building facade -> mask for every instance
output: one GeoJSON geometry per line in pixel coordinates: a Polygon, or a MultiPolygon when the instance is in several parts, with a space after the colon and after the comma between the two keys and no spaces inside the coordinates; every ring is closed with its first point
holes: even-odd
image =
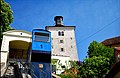
{"type": "Polygon", "coordinates": [[[54,18],[55,24],[55,26],[46,26],[46,30],[50,31],[51,32],[52,44],[52,59],[56,59],[57,60],[56,63],[57,70],[56,73],[59,74],[63,71],[64,71],[65,68],[69,69],[70,67],[70,61],[78,61],[78,56],[76,44],[75,31],[75,26],[64,26],[63,23],[63,17],[61,16],[57,16],[54,18]]]}
{"type": "Polygon", "coordinates": [[[56,16],[54,19],[56,23],[56,25],[54,26],[46,26],[46,30],[47,30],[51,32],[52,42],[52,55],[55,56],[53,55],[57,56],[55,55],[60,56],[65,56],[70,57],[70,60],[74,61],[78,61],[78,55],[76,45],[75,30],[75,26],[64,26],[62,22],[63,18],[62,16],[56,16]]]}
{"type": "Polygon", "coordinates": [[[3,33],[3,38],[1,48],[0,54],[1,58],[0,60],[1,64],[1,72],[0,70],[1,75],[0,75],[1,77],[4,73],[7,67],[8,61],[11,61],[16,60],[14,61],[19,60],[23,60],[21,61],[25,62],[27,57],[27,52],[31,43],[31,37],[32,37],[31,33],[23,30],[11,30],[3,33]]]}

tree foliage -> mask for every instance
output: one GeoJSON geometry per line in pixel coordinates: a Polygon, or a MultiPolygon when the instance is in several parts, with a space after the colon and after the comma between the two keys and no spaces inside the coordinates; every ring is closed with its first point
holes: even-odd
{"type": "Polygon", "coordinates": [[[89,57],[97,56],[101,56],[110,57],[109,54],[110,56],[112,51],[113,52],[112,48],[107,47],[102,44],[99,43],[95,41],[94,40],[91,44],[90,42],[90,46],[88,48],[88,53],[89,57]]]}
{"type": "Polygon", "coordinates": [[[109,47],[107,47],[103,45],[102,44],[95,41],[93,41],[88,48],[88,59],[87,57],[84,61],[84,64],[80,66],[79,70],[79,74],[81,78],[105,78],[106,74],[109,72],[111,66],[114,62],[114,49],[109,47]]]}
{"type": "Polygon", "coordinates": [[[90,58],[86,58],[85,61],[85,62],[81,67],[80,65],[79,73],[80,77],[83,78],[104,78],[109,71],[109,67],[110,63],[109,64],[110,59],[108,58],[107,58],[100,56],[98,57],[94,56],[90,58]]]}
{"type": "Polygon", "coordinates": [[[60,74],[61,78],[79,78],[73,71],[71,72],[66,72],[66,74],[61,74],[61,76],[60,74]]]}
{"type": "Polygon", "coordinates": [[[114,49],[109,47],[107,47],[102,44],[95,41],[93,41],[88,48],[88,58],[84,59],[83,63],[77,64],[77,62],[71,61],[71,66],[75,68],[75,69],[79,69],[78,70],[77,76],[74,71],[70,73],[70,70],[66,70],[66,74],[62,74],[61,77],[64,78],[105,78],[109,71],[111,66],[114,62],[114,49]]]}
{"type": "Polygon", "coordinates": [[[1,11],[0,18],[0,38],[2,38],[2,33],[11,29],[10,26],[10,25],[13,21],[13,14],[12,16],[13,13],[10,7],[10,5],[3,0],[0,0],[1,1],[0,5],[1,5],[0,13],[1,11]]]}
{"type": "Polygon", "coordinates": [[[65,72],[60,75],[61,77],[62,78],[80,78],[78,74],[78,71],[81,63],[79,62],[81,61],[70,61],[71,67],[70,69],[67,69],[64,71],[65,72]]]}
{"type": "Polygon", "coordinates": [[[81,62],[79,61],[70,61],[71,67],[74,67],[75,69],[79,69],[81,62]]]}
{"type": "Polygon", "coordinates": [[[88,48],[88,55],[90,59],[92,57],[95,56],[97,57],[102,56],[110,59],[111,63],[114,63],[114,49],[109,47],[107,47],[102,44],[95,41],[94,40],[91,44],[90,42],[90,46],[88,48]]]}

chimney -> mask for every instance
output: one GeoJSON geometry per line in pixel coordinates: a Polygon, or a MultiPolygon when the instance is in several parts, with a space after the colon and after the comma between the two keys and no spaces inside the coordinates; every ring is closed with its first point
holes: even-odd
{"type": "Polygon", "coordinates": [[[54,26],[63,26],[63,17],[61,16],[55,16],[54,19],[56,25],[54,26]]]}

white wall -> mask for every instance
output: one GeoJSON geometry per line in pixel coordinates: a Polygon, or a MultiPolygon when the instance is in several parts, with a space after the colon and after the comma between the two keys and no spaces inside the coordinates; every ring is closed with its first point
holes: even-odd
{"type": "Polygon", "coordinates": [[[56,74],[60,74],[66,69],[64,69],[60,66],[65,66],[67,70],[68,69],[71,67],[70,62],[70,57],[60,56],[52,56],[52,59],[58,59],[57,64],[56,62],[56,67],[57,71],[56,69],[56,74]]]}
{"type": "Polygon", "coordinates": [[[4,32],[3,34],[3,38],[1,48],[1,62],[5,63],[5,67],[6,67],[7,59],[8,59],[9,49],[9,42],[11,41],[18,40],[22,41],[31,42],[31,33],[21,30],[10,30],[12,31],[4,32]]]}
{"type": "Polygon", "coordinates": [[[73,60],[78,61],[78,55],[76,45],[75,32],[74,33],[75,27],[73,26],[66,27],[68,26],[59,27],[55,26],[57,27],[53,26],[50,27],[51,26],[49,26],[47,27],[46,27],[48,31],[52,32],[51,33],[52,39],[52,54],[61,55],[66,56],[70,56],[70,59],[73,60]],[[64,36],[58,36],[58,32],[60,31],[64,31],[64,36]],[[63,46],[64,50],[63,53],[62,51],[61,53],[60,48],[62,48],[63,46]],[[64,40],[64,43],[60,43],[60,40],[64,40]]]}

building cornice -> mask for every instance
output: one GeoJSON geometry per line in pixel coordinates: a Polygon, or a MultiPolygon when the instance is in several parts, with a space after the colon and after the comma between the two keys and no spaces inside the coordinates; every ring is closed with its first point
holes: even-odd
{"type": "Polygon", "coordinates": [[[48,27],[77,27],[75,26],[45,26],[48,27]]]}
{"type": "Polygon", "coordinates": [[[76,26],[46,26],[45,28],[47,31],[47,28],[74,28],[75,31],[76,26]]]}

